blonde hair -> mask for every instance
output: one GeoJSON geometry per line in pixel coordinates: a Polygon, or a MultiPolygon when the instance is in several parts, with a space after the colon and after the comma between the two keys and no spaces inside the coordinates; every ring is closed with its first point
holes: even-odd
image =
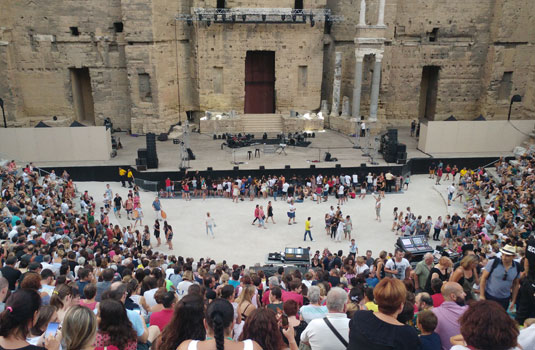
{"type": "Polygon", "coordinates": [[[236,301],[239,305],[246,301],[251,302],[253,297],[254,297],[255,291],[255,287],[252,285],[245,285],[242,289],[241,293],[236,301]]]}
{"type": "Polygon", "coordinates": [[[451,259],[447,257],[444,256],[439,259],[439,264],[444,267],[447,268],[452,267],[453,265],[453,263],[451,259]]]}
{"type": "Polygon", "coordinates": [[[69,309],[62,324],[62,333],[65,344],[65,350],[80,350],[94,343],[97,330],[97,319],[93,312],[89,308],[77,305],[69,309]]]}
{"type": "Polygon", "coordinates": [[[461,260],[460,265],[461,267],[462,265],[463,269],[469,269],[470,267],[473,263],[477,263],[479,260],[477,256],[473,255],[467,255],[461,260]]]}

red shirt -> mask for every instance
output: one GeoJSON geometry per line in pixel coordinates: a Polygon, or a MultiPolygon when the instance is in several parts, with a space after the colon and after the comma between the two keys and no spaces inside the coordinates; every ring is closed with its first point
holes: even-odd
{"type": "Polygon", "coordinates": [[[430,297],[433,299],[433,307],[438,307],[444,302],[444,298],[442,294],[440,293],[436,293],[438,294],[434,294],[430,297]]]}
{"type": "Polygon", "coordinates": [[[150,326],[155,325],[159,327],[159,328],[161,332],[170,321],[173,315],[173,310],[172,308],[170,309],[162,309],[161,311],[152,313],[150,317],[150,326]]]}
{"type": "Polygon", "coordinates": [[[166,179],[165,182],[166,187],[171,187],[171,180],[170,179],[166,179]]]}
{"type": "Polygon", "coordinates": [[[284,302],[288,300],[293,300],[297,302],[299,306],[299,307],[303,306],[303,296],[300,294],[293,292],[289,292],[287,291],[282,293],[282,301],[284,302]]]}
{"type": "Polygon", "coordinates": [[[109,241],[111,242],[113,238],[114,234],[112,230],[110,230],[112,229],[108,227],[108,230],[107,228],[106,233],[108,240],[109,241]]]}

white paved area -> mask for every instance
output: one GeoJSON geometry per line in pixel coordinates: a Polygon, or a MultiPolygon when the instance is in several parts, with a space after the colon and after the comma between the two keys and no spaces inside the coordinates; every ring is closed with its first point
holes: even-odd
{"type": "MultiPolygon", "coordinates": [[[[296,203],[296,218],[297,224],[289,226],[286,212],[289,205],[279,199],[272,202],[276,224],[269,223],[266,230],[251,225],[255,204],[261,204],[266,209],[268,199],[245,200],[236,204],[229,199],[211,198],[205,200],[195,199],[187,202],[181,199],[162,199],[162,206],[168,217],[167,221],[173,227],[174,235],[172,252],[163,244],[158,250],[168,254],[180,255],[197,259],[201,257],[210,257],[218,261],[226,259],[229,264],[245,264],[249,266],[259,263],[264,264],[266,253],[282,250],[286,247],[310,247],[314,250],[321,250],[327,247],[332,251],[343,250],[347,255],[349,242],[335,243],[325,233],[324,217],[332,204],[336,209],[337,200],[331,196],[328,201],[318,204],[309,200],[302,203],[296,203]],[[210,212],[217,225],[214,239],[206,235],[205,226],[205,212],[210,212]],[[312,219],[312,235],[316,242],[303,242],[305,220],[309,215],[312,219]]],[[[450,182],[443,181],[441,186],[434,186],[434,180],[428,179],[427,175],[412,176],[409,190],[401,194],[387,194],[382,201],[382,222],[375,221],[374,198],[368,194],[364,200],[352,199],[342,207],[343,216],[350,215],[353,222],[353,236],[356,240],[360,254],[364,254],[367,249],[371,249],[376,257],[380,250],[393,251],[397,236],[390,230],[392,225],[392,209],[397,206],[404,211],[408,205],[416,215],[431,215],[434,221],[440,215],[444,217],[447,213],[462,212],[462,206],[456,201],[449,209],[446,205],[446,189],[450,182]]],[[[141,201],[144,214],[143,224],[148,224],[152,235],[155,216],[151,204],[155,197],[154,192],[141,192],[141,201]]],[[[87,190],[97,201],[97,210],[101,206],[105,183],[97,182],[77,182],[78,191],[87,190]]],[[[121,220],[111,214],[110,219],[113,224],[129,225],[134,223],[125,219],[124,209],[121,220]]],[[[110,183],[115,195],[116,190],[125,200],[128,190],[121,187],[119,183],[110,183]]],[[[151,237],[152,246],[156,246],[155,238],[151,237]]],[[[434,248],[436,242],[431,242],[434,248]]]]}

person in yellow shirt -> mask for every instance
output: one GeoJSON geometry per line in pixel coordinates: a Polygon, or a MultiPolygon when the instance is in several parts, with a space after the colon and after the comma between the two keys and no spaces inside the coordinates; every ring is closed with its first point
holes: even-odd
{"type": "Polygon", "coordinates": [[[126,187],[125,183],[126,179],[126,175],[127,173],[125,169],[121,167],[119,167],[119,172],[120,180],[122,184],[122,187],[126,187]]]}
{"type": "Polygon", "coordinates": [[[131,169],[128,169],[127,176],[127,180],[129,184],[129,188],[133,188],[133,186],[132,181],[134,180],[133,173],[131,169]]]}
{"type": "Polygon", "coordinates": [[[305,223],[305,228],[304,241],[306,241],[307,233],[310,238],[311,241],[314,242],[313,237],[312,239],[310,228],[311,230],[312,226],[310,222],[311,218],[312,217],[308,217],[308,218],[305,223]]]}
{"type": "Polygon", "coordinates": [[[460,171],[460,176],[463,177],[465,176],[468,171],[465,167],[460,171]]]}
{"type": "Polygon", "coordinates": [[[378,306],[374,301],[373,288],[372,288],[369,287],[365,289],[364,302],[366,309],[371,311],[378,312],[378,306]]]}

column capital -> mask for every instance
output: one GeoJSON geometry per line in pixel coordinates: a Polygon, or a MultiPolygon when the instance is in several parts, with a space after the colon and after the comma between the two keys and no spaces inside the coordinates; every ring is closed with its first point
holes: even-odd
{"type": "Polygon", "coordinates": [[[357,61],[359,62],[363,62],[364,58],[366,54],[366,53],[358,49],[356,49],[355,52],[355,56],[357,61]]]}
{"type": "Polygon", "coordinates": [[[376,53],[375,56],[375,62],[382,62],[383,57],[383,53],[376,53]]]}

